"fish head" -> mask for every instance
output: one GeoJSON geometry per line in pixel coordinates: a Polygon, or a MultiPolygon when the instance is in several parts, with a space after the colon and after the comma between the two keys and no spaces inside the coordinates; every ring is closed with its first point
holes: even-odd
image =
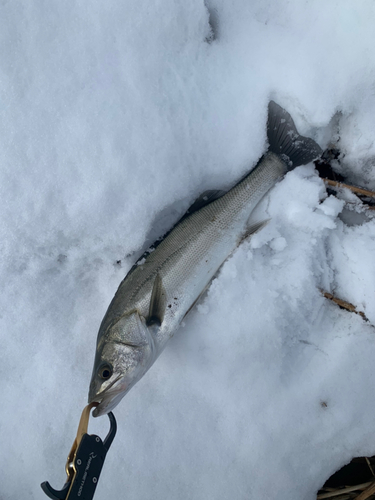
{"type": "Polygon", "coordinates": [[[89,392],[89,402],[99,402],[93,413],[95,417],[105,414],[112,410],[132,387],[144,374],[152,364],[155,358],[155,348],[152,334],[149,330],[144,319],[136,310],[123,316],[109,328],[106,332],[98,341],[89,392]]]}

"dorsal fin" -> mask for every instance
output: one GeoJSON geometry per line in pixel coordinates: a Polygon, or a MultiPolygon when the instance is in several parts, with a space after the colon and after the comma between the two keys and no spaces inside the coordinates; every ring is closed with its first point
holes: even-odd
{"type": "Polygon", "coordinates": [[[166,304],[166,293],[162,281],[160,274],[158,273],[155,278],[151,295],[150,301],[149,312],[148,317],[146,321],[147,326],[152,326],[154,325],[161,326],[164,316],[166,304]]]}

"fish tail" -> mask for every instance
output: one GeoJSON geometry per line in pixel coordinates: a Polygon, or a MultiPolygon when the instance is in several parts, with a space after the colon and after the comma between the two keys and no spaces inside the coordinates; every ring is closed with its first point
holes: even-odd
{"type": "Polygon", "coordinates": [[[291,115],[274,101],[270,101],[268,108],[268,116],[267,131],[269,146],[269,150],[274,153],[280,155],[286,155],[293,165],[293,168],[310,162],[322,154],[322,149],[313,139],[300,135],[297,130],[291,115]]]}

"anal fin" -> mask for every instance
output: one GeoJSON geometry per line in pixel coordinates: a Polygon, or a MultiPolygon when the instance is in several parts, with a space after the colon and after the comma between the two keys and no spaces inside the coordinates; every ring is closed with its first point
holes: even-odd
{"type": "Polygon", "coordinates": [[[239,244],[245,240],[246,239],[260,231],[266,226],[268,225],[271,220],[270,218],[261,221],[253,222],[248,223],[247,227],[241,238],[239,242],[239,244]]]}

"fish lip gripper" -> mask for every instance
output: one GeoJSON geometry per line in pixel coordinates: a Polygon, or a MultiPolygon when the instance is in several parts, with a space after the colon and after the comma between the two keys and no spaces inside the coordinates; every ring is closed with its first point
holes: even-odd
{"type": "Polygon", "coordinates": [[[108,417],[110,421],[110,429],[104,441],[96,435],[83,434],[77,447],[75,448],[76,440],[68,458],[68,462],[66,468],[68,479],[61,490],[56,490],[46,481],[41,484],[43,491],[53,500],[90,500],[93,498],[106,455],[111,445],[117,430],[117,426],[115,418],[112,412],[108,412],[108,417]]]}

